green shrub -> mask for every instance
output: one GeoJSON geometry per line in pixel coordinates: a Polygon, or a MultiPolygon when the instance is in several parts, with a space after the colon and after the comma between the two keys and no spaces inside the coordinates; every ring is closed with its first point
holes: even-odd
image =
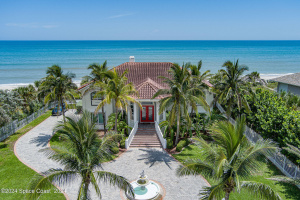
{"type": "Polygon", "coordinates": [[[112,147],[111,150],[112,153],[115,154],[119,153],[119,148],[117,147],[112,147]]]}
{"type": "Polygon", "coordinates": [[[186,140],[182,140],[177,144],[176,149],[177,153],[178,152],[182,151],[183,147],[187,146],[190,142],[188,139],[184,139],[186,140]]]}
{"type": "Polygon", "coordinates": [[[192,138],[193,136],[192,130],[189,130],[189,137],[192,138]]]}
{"type": "Polygon", "coordinates": [[[174,141],[174,131],[175,130],[171,129],[171,140],[174,141]]]}
{"type": "MultiPolygon", "coordinates": [[[[247,95],[246,97],[252,112],[246,113],[247,121],[247,125],[262,136],[264,139],[269,138],[273,140],[278,143],[281,148],[288,146],[285,144],[290,144],[299,148],[300,146],[300,112],[298,107],[297,109],[297,99],[292,95],[284,93],[279,94],[265,89],[257,89],[255,95],[255,99],[251,96],[247,95]]],[[[289,157],[293,162],[297,162],[297,158],[284,151],[282,152],[289,157]]],[[[233,116],[238,116],[237,111],[233,112],[233,116]]]]}
{"type": "Polygon", "coordinates": [[[120,142],[120,148],[126,149],[125,148],[125,142],[127,138],[124,137],[120,142]]]}
{"type": "Polygon", "coordinates": [[[170,138],[168,138],[167,141],[167,149],[172,149],[173,147],[173,140],[170,138]]]}

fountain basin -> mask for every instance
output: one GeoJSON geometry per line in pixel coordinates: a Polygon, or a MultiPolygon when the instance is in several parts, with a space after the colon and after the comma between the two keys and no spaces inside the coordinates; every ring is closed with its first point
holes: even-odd
{"type": "Polygon", "coordinates": [[[160,186],[156,183],[150,180],[148,184],[145,186],[141,186],[135,181],[131,183],[132,186],[134,190],[135,196],[135,200],[153,200],[160,195],[161,191],[160,186]]]}

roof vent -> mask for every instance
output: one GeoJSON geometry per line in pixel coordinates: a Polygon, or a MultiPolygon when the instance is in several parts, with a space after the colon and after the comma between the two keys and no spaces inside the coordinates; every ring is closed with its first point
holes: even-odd
{"type": "Polygon", "coordinates": [[[135,62],[135,57],[134,56],[130,56],[129,58],[129,62],[135,62]]]}

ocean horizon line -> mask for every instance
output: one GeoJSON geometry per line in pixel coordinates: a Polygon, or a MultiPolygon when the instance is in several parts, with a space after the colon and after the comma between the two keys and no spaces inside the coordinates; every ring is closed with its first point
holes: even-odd
{"type": "Polygon", "coordinates": [[[111,39],[106,40],[90,39],[70,39],[72,40],[66,39],[53,39],[35,40],[28,40],[24,39],[16,40],[4,40],[0,39],[1,42],[10,41],[49,41],[230,41],[228,42],[237,41],[268,41],[272,42],[277,41],[300,41],[300,39],[280,39],[276,40],[272,39],[268,40],[269,39],[236,39],[232,40],[216,39],[205,40],[199,39],[200,40],[196,39],[194,40],[188,39],[169,40],[167,39],[157,39],[153,40],[149,39],[142,40],[126,39],[115,39],[117,40],[111,39]]]}

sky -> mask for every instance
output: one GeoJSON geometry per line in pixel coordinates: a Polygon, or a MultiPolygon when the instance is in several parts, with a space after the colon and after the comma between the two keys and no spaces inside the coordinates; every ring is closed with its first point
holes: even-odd
{"type": "Polygon", "coordinates": [[[9,0],[0,0],[0,40],[300,40],[300,0],[169,0],[84,0],[9,0]]]}

